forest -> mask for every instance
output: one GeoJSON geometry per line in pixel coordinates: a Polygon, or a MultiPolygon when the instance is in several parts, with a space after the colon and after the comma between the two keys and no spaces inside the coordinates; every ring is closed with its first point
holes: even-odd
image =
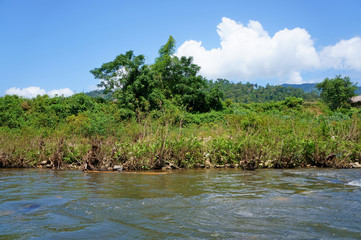
{"type": "Polygon", "coordinates": [[[90,71],[104,90],[87,93],[79,93],[69,97],[58,96],[51,98],[45,94],[29,100],[15,95],[0,97],[0,167],[39,167],[57,169],[108,170],[120,169],[127,170],[171,169],[186,168],[232,167],[253,170],[259,168],[327,167],[343,168],[358,166],[361,160],[360,124],[361,110],[350,105],[350,99],[355,93],[356,87],[348,77],[337,76],[316,85],[318,90],[307,94],[301,89],[290,87],[268,85],[264,87],[249,83],[233,83],[225,79],[209,80],[198,74],[200,67],[193,63],[192,57],[174,57],[175,41],[171,36],[165,45],[160,48],[158,56],[153,65],[146,65],[143,55],[136,55],[131,51],[118,55],[114,60],[90,71]]]}

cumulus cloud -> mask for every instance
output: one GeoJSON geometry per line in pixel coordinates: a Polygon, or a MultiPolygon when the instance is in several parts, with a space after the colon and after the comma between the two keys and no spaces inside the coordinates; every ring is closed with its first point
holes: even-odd
{"type": "Polygon", "coordinates": [[[346,67],[354,69],[360,69],[360,57],[355,54],[361,47],[359,38],[341,42],[333,46],[327,47],[320,53],[315,49],[313,40],[308,32],[304,29],[298,28],[281,30],[271,36],[264,30],[262,24],[256,21],[249,21],[247,26],[228,18],[224,17],[221,22],[217,27],[217,32],[220,38],[220,47],[208,50],[203,47],[201,41],[190,40],[183,43],[177,50],[176,56],[193,56],[195,63],[202,67],[200,74],[212,79],[221,78],[226,78],[232,80],[244,80],[267,79],[278,78],[280,82],[299,83],[304,82],[301,75],[301,71],[310,71],[320,69],[326,66],[335,68],[338,67],[342,68],[346,67]],[[347,53],[343,52],[346,48],[347,53]]]}
{"type": "Polygon", "coordinates": [[[338,43],[333,46],[328,46],[323,49],[320,53],[320,57],[324,68],[343,69],[361,71],[361,37],[355,37],[348,40],[342,40],[338,43]]]}
{"type": "Polygon", "coordinates": [[[21,89],[19,88],[14,87],[7,90],[6,91],[6,95],[16,95],[28,98],[32,98],[37,96],[38,95],[45,95],[46,93],[46,91],[45,90],[40,88],[41,87],[30,87],[21,89]]]}
{"type": "Polygon", "coordinates": [[[19,88],[14,87],[9,89],[7,89],[5,94],[8,95],[16,95],[21,96],[27,98],[33,98],[39,95],[44,95],[46,94],[50,96],[50,97],[61,96],[67,97],[73,95],[74,93],[73,91],[68,88],[53,90],[46,92],[46,90],[39,87],[30,87],[21,89],[19,88]]]}
{"type": "Polygon", "coordinates": [[[74,93],[71,89],[67,88],[63,88],[63,89],[52,90],[47,92],[47,93],[50,97],[61,96],[67,97],[73,95],[74,93]]]}

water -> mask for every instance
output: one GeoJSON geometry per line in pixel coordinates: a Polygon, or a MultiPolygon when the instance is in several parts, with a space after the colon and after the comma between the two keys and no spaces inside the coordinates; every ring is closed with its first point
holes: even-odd
{"type": "Polygon", "coordinates": [[[0,170],[0,239],[361,239],[361,170],[353,169],[334,170],[330,169],[302,169],[243,171],[234,169],[212,170],[190,170],[173,172],[168,174],[112,173],[86,173],[75,171],[33,170],[0,170]]]}

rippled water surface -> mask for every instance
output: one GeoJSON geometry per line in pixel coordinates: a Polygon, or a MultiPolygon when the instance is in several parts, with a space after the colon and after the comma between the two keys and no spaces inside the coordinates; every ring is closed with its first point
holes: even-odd
{"type": "Polygon", "coordinates": [[[351,169],[336,170],[328,169],[305,169],[244,171],[232,169],[214,170],[188,170],[162,174],[122,173],[86,173],[74,171],[33,170],[0,170],[0,239],[191,239],[349,239],[361,239],[361,170],[351,169]]]}

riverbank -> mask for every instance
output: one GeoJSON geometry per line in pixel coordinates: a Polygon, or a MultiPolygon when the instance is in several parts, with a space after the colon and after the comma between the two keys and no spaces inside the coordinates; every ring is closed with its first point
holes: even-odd
{"type": "MultiPolygon", "coordinates": [[[[63,164],[59,167],[55,167],[48,161],[44,161],[38,165],[32,166],[16,166],[2,167],[6,169],[10,168],[14,169],[16,168],[20,169],[29,168],[45,169],[60,170],[71,170],[82,171],[92,173],[92,172],[97,173],[97,172],[104,173],[114,173],[118,172],[127,173],[138,173],[150,175],[160,175],[169,173],[170,171],[174,171],[190,169],[240,169],[245,170],[268,169],[278,169],[270,166],[261,166],[249,168],[248,167],[241,164],[235,164],[215,165],[211,164],[207,165],[207,163],[198,165],[188,168],[181,168],[171,163],[165,163],[162,168],[142,169],[133,169],[125,170],[122,165],[117,165],[105,167],[104,165],[99,168],[92,168],[91,170],[87,169],[84,165],[70,164],[63,164]]],[[[297,169],[310,168],[334,168],[341,169],[361,168],[361,164],[358,162],[351,162],[341,166],[340,165],[334,166],[323,166],[323,167],[312,165],[290,167],[287,169],[293,168],[297,169]]]]}
{"type": "Polygon", "coordinates": [[[124,121],[109,127],[107,135],[99,135],[87,136],[77,132],[77,126],[68,125],[73,131],[66,129],[41,129],[25,128],[13,130],[4,128],[0,129],[0,168],[14,168],[39,167],[57,169],[109,170],[136,170],[194,168],[231,167],[249,170],[261,168],[325,167],[336,168],[347,168],[359,166],[361,157],[360,128],[359,116],[355,114],[344,118],[329,116],[306,114],[307,108],[300,112],[294,111],[279,113],[265,112],[256,114],[251,112],[241,113],[212,113],[196,116],[213,119],[209,122],[180,124],[169,119],[159,118],[155,120],[148,116],[139,122],[133,121],[124,121]]]}
{"type": "Polygon", "coordinates": [[[193,168],[231,167],[249,170],[264,168],[326,167],[335,168],[346,168],[359,166],[361,159],[361,109],[354,108],[331,111],[322,103],[304,103],[302,99],[292,98],[284,101],[259,104],[239,104],[228,102],[222,111],[213,111],[205,113],[190,113],[174,105],[168,105],[161,109],[147,112],[137,112],[127,116],[125,110],[120,108],[113,102],[93,99],[80,94],[71,98],[39,98],[29,103],[29,100],[8,96],[2,99],[12,103],[11,109],[2,113],[2,125],[0,129],[0,168],[12,168],[39,167],[57,169],[71,168],[89,170],[137,170],[193,168]],[[17,114],[23,118],[14,117],[10,114],[17,114]]]}

